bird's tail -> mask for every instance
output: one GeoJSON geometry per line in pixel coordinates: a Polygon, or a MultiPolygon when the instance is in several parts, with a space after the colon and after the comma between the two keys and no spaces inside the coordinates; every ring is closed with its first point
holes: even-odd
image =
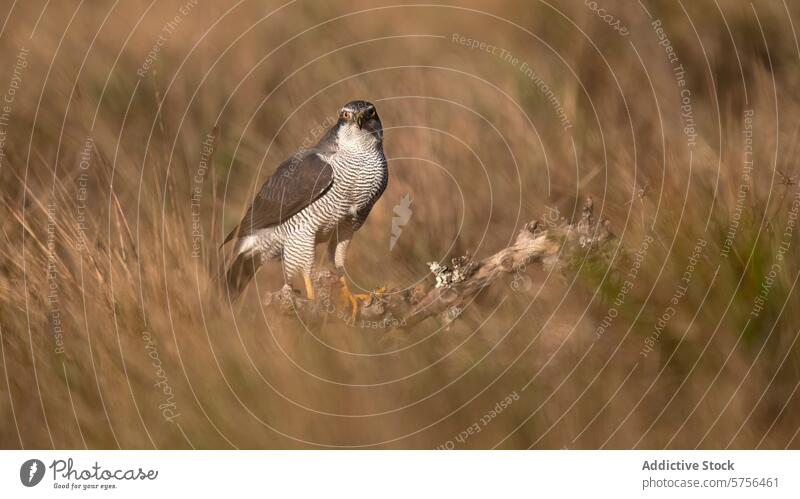
{"type": "Polygon", "coordinates": [[[252,279],[261,264],[259,256],[253,252],[242,252],[237,255],[230,264],[227,269],[225,279],[227,291],[232,301],[238,298],[252,279]]]}

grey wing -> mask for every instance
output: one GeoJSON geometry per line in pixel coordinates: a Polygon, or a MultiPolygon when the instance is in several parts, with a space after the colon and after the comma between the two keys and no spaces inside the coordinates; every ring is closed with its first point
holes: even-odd
{"type": "Polygon", "coordinates": [[[223,245],[235,237],[242,237],[252,234],[258,230],[275,226],[284,222],[323,195],[333,185],[333,172],[331,166],[326,162],[312,149],[297,154],[282,163],[277,169],[265,182],[238,227],[231,231],[224,240],[223,245]]]}

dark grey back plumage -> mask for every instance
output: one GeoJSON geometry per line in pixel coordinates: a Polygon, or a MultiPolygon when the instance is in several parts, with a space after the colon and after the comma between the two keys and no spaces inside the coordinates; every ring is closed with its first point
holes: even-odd
{"type": "Polygon", "coordinates": [[[319,148],[314,148],[297,153],[279,165],[277,169],[265,182],[238,227],[232,230],[224,240],[223,245],[236,237],[243,237],[253,234],[258,230],[276,226],[287,220],[320,197],[331,187],[333,180],[333,171],[330,165],[318,156],[319,148]]]}

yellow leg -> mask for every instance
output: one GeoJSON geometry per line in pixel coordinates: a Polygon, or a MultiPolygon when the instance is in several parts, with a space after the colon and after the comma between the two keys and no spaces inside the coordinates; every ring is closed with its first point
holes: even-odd
{"type": "Polygon", "coordinates": [[[303,276],[307,294],[308,299],[313,301],[315,298],[315,292],[313,286],[312,280],[311,280],[310,276],[304,273],[303,276]]]}
{"type": "Polygon", "coordinates": [[[348,300],[351,306],[351,322],[354,322],[357,314],[358,308],[358,295],[355,295],[350,292],[345,276],[341,276],[339,280],[341,284],[341,292],[344,299],[348,300]]]}

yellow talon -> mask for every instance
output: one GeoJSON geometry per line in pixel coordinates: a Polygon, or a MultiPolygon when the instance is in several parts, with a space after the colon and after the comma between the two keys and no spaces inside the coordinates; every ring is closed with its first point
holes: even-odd
{"type": "Polygon", "coordinates": [[[351,323],[354,323],[357,314],[358,308],[358,299],[364,299],[360,297],[364,295],[355,294],[355,295],[350,292],[346,279],[343,275],[339,280],[341,284],[341,293],[344,299],[346,299],[350,303],[351,307],[351,323]]]}
{"type": "Polygon", "coordinates": [[[353,294],[352,296],[359,300],[362,300],[366,302],[370,300],[373,295],[379,295],[385,293],[387,287],[380,287],[375,289],[372,293],[363,293],[353,294]]]}
{"type": "Polygon", "coordinates": [[[359,307],[359,300],[366,302],[369,302],[373,294],[379,295],[386,292],[386,287],[378,287],[372,294],[360,293],[353,294],[349,289],[347,282],[343,275],[339,280],[341,284],[341,292],[343,297],[350,303],[352,311],[351,314],[351,323],[355,323],[355,321],[359,307]]]}
{"type": "Polygon", "coordinates": [[[342,286],[341,290],[342,294],[350,303],[352,310],[350,319],[353,324],[356,318],[359,307],[359,300],[367,302],[372,295],[363,293],[358,293],[354,294],[350,291],[345,276],[340,277],[340,282],[342,286]]]}

